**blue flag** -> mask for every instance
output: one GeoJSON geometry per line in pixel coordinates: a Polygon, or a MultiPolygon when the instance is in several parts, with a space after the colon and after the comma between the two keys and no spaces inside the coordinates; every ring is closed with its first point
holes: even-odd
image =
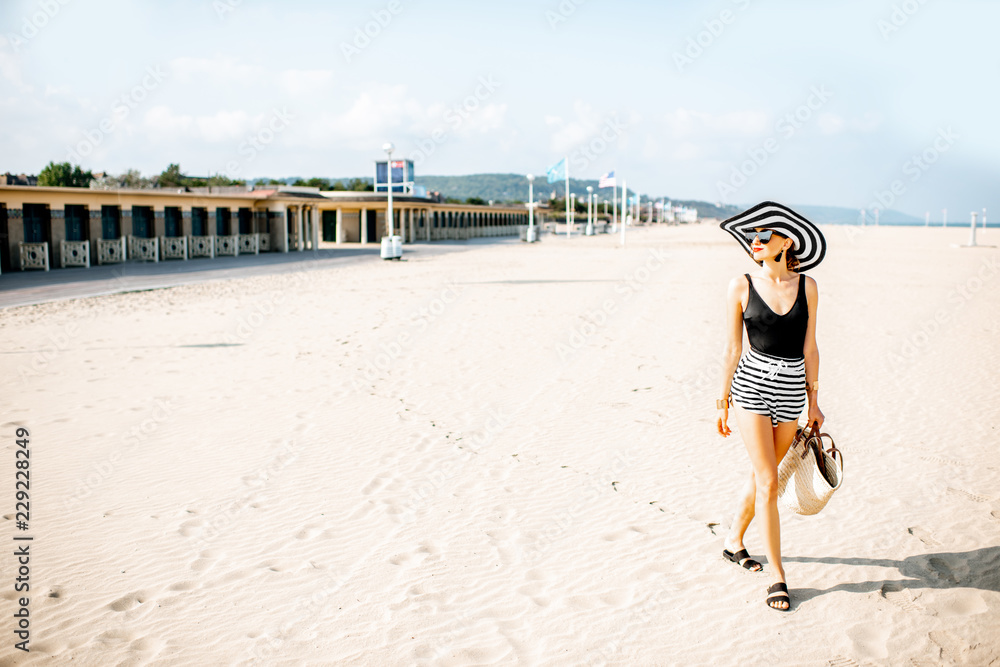
{"type": "Polygon", "coordinates": [[[549,168],[547,172],[548,183],[553,183],[564,180],[566,177],[566,160],[564,158],[557,163],[549,168]]]}

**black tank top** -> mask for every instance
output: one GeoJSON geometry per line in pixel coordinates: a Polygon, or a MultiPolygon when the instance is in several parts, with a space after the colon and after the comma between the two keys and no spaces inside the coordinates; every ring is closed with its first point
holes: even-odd
{"type": "Polygon", "coordinates": [[[800,274],[797,297],[791,309],[785,315],[778,315],[767,305],[755,289],[749,274],[745,274],[749,284],[748,302],[743,314],[743,318],[749,341],[752,348],[762,353],[785,358],[802,358],[808,319],[808,306],[805,290],[805,276],[800,274]]]}

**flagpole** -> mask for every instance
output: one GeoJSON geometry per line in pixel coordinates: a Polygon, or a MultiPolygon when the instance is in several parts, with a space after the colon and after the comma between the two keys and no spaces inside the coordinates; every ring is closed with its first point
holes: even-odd
{"type": "Polygon", "coordinates": [[[568,156],[564,157],[565,173],[565,191],[566,213],[567,234],[567,238],[571,237],[570,228],[570,210],[569,187],[569,171],[568,156]]]}
{"type": "Polygon", "coordinates": [[[613,186],[613,223],[612,230],[614,231],[617,225],[617,175],[615,178],[615,183],[613,186]]]}
{"type": "Polygon", "coordinates": [[[628,206],[627,187],[627,181],[623,179],[623,219],[621,227],[621,244],[624,249],[625,245],[625,231],[626,223],[627,219],[625,213],[626,207],[628,206]]]}

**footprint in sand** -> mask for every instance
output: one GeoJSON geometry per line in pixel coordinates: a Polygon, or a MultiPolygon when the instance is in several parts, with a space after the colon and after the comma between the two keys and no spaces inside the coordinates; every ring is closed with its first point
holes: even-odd
{"type": "Polygon", "coordinates": [[[408,587],[400,601],[391,603],[387,606],[391,612],[406,610],[431,616],[436,615],[440,610],[442,603],[442,597],[440,593],[434,591],[432,587],[418,583],[408,587]]]}
{"type": "Polygon", "coordinates": [[[930,532],[925,529],[918,526],[907,528],[907,532],[917,538],[923,543],[928,546],[940,546],[941,542],[937,541],[931,534],[930,532]]]}
{"type": "Polygon", "coordinates": [[[426,434],[415,434],[410,436],[415,440],[414,449],[419,453],[426,452],[432,445],[432,440],[430,436],[426,434]]]}
{"type": "Polygon", "coordinates": [[[498,464],[494,465],[489,468],[488,473],[491,479],[502,482],[507,480],[510,476],[512,471],[512,464],[501,462],[498,464]]]}
{"type": "Polygon", "coordinates": [[[829,667],[860,667],[856,661],[846,656],[838,656],[829,660],[827,663],[829,667]]]}
{"type": "Polygon", "coordinates": [[[189,537],[193,535],[197,535],[200,531],[205,522],[202,518],[196,516],[192,517],[192,515],[197,515],[201,513],[197,510],[191,509],[186,509],[179,512],[181,517],[187,517],[187,519],[181,523],[178,529],[178,533],[185,537],[189,537]]]}
{"type": "Polygon", "coordinates": [[[990,499],[984,496],[952,487],[948,487],[947,492],[960,496],[978,503],[982,503],[989,502],[990,499]]]}
{"type": "Polygon", "coordinates": [[[529,598],[537,605],[541,607],[548,607],[551,603],[551,598],[548,592],[550,585],[547,580],[549,579],[548,575],[542,570],[538,568],[533,568],[524,573],[527,583],[518,588],[517,592],[529,598]]]}
{"type": "Polygon", "coordinates": [[[520,531],[516,529],[506,528],[495,528],[484,532],[489,539],[491,547],[495,550],[501,563],[505,565],[510,565],[516,561],[519,550],[515,543],[519,542],[520,535],[520,531]]]}
{"type": "Polygon", "coordinates": [[[646,529],[640,526],[630,526],[625,529],[617,530],[602,536],[602,539],[609,541],[618,541],[624,539],[636,538],[639,535],[643,535],[647,533],[646,529]]]}
{"type": "Polygon", "coordinates": [[[864,622],[855,625],[846,631],[846,635],[853,645],[853,653],[862,657],[883,661],[888,657],[887,641],[889,637],[891,627],[887,624],[880,624],[864,622]]]}
{"type": "Polygon", "coordinates": [[[124,612],[129,611],[145,603],[150,597],[147,593],[140,591],[122,597],[110,603],[107,607],[117,612],[124,612]]]}
{"type": "Polygon", "coordinates": [[[123,629],[107,630],[94,637],[92,641],[101,644],[113,644],[117,643],[130,642],[136,639],[138,635],[135,631],[123,629]]]}
{"type": "Polygon", "coordinates": [[[307,524],[294,535],[295,539],[304,540],[309,540],[325,533],[325,527],[321,524],[314,524],[307,524]]]}
{"type": "Polygon", "coordinates": [[[640,569],[636,571],[634,578],[640,581],[644,581],[648,579],[659,577],[665,574],[677,571],[676,566],[668,563],[659,563],[655,562],[643,565],[640,569]]]}
{"type": "Polygon", "coordinates": [[[516,510],[515,506],[508,504],[501,504],[491,509],[492,516],[496,518],[496,520],[505,525],[509,525],[516,515],[516,510]]]}
{"type": "Polygon", "coordinates": [[[941,653],[942,663],[965,663],[966,655],[968,647],[964,641],[949,631],[946,630],[942,631],[932,631],[928,633],[929,639],[941,649],[941,653]]]}
{"type": "Polygon", "coordinates": [[[631,604],[634,598],[634,589],[630,588],[616,590],[603,594],[599,596],[600,601],[606,605],[615,608],[623,608],[631,604]]]}
{"type": "Polygon", "coordinates": [[[904,611],[911,612],[922,612],[924,608],[914,603],[909,592],[903,589],[902,585],[898,582],[886,582],[882,587],[880,591],[882,596],[890,603],[904,611]]]}
{"type": "Polygon", "coordinates": [[[193,562],[190,567],[193,571],[202,572],[207,571],[215,565],[219,558],[223,555],[221,551],[211,549],[200,552],[198,559],[193,562]]]}
{"type": "Polygon", "coordinates": [[[383,474],[380,474],[375,477],[366,485],[361,490],[362,495],[369,495],[383,487],[388,476],[383,474]]]}
{"type": "Polygon", "coordinates": [[[194,589],[198,587],[198,582],[187,580],[189,581],[183,581],[177,582],[169,586],[168,590],[181,592],[190,590],[194,589]]]}
{"type": "Polygon", "coordinates": [[[967,467],[975,464],[973,464],[953,459],[949,459],[936,456],[923,455],[918,458],[928,462],[946,465],[950,465],[967,467]]]}
{"type": "Polygon", "coordinates": [[[425,542],[411,551],[398,554],[391,557],[388,562],[393,565],[408,567],[412,567],[427,562],[435,562],[440,559],[440,549],[434,544],[430,542],[425,542]]]}
{"type": "MultiPolygon", "coordinates": [[[[167,645],[167,641],[157,638],[156,637],[138,637],[129,644],[128,650],[134,652],[154,655],[158,653],[167,645]]],[[[147,655],[143,659],[148,660],[153,656],[147,655]]]]}
{"type": "Polygon", "coordinates": [[[42,589],[40,596],[55,603],[65,601],[65,595],[61,586],[53,586],[48,588],[48,590],[42,589]]]}

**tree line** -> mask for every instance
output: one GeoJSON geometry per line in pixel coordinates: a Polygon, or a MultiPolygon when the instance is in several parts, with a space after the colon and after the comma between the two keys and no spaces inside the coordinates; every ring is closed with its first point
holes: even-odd
{"type": "MultiPolygon", "coordinates": [[[[39,172],[38,186],[75,187],[101,189],[193,188],[215,186],[247,186],[247,180],[232,179],[222,175],[214,175],[206,177],[195,177],[184,174],[179,164],[171,163],[158,175],[146,177],[137,169],[129,169],[118,175],[100,173],[95,176],[93,172],[67,162],[57,163],[51,161],[39,172]]],[[[270,178],[253,181],[255,185],[288,185],[317,187],[323,190],[356,191],[373,191],[374,187],[370,179],[354,178],[337,180],[315,177],[307,179],[297,179],[290,183],[286,180],[270,178]]]]}

